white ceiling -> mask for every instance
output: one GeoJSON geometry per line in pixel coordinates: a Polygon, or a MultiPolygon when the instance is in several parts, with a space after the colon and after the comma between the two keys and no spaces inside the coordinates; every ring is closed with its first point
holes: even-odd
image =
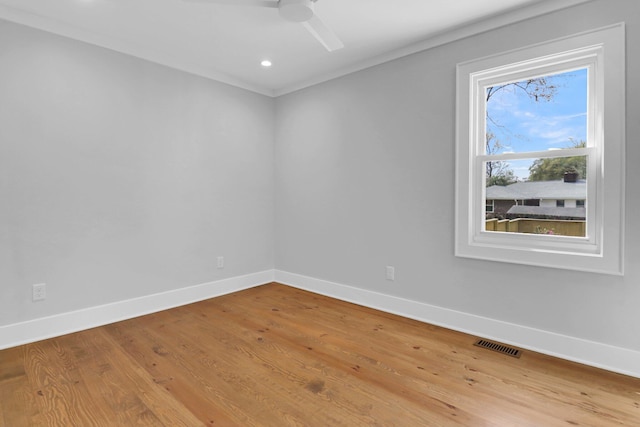
{"type": "Polygon", "coordinates": [[[299,24],[282,20],[276,9],[187,2],[180,0],[0,0],[0,18],[24,24],[119,51],[271,96],[275,96],[480,31],[589,0],[318,0],[315,7],[316,13],[342,40],[345,48],[329,53],[299,24]],[[267,69],[260,66],[260,60],[269,58],[274,65],[267,69]]]}

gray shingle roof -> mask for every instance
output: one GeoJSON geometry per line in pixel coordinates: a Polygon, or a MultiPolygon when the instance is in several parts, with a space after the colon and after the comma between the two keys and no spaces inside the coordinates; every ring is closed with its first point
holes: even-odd
{"type": "Polygon", "coordinates": [[[519,182],[505,186],[491,186],[486,188],[486,199],[491,200],[510,200],[543,199],[553,199],[557,200],[574,199],[579,200],[586,199],[587,192],[586,185],[586,180],[579,180],[573,183],[568,183],[560,180],[558,181],[535,181],[519,182]]]}
{"type": "Polygon", "coordinates": [[[586,219],[586,211],[584,207],[575,208],[553,207],[527,206],[512,206],[507,212],[507,216],[519,217],[521,216],[535,218],[548,218],[553,217],[557,218],[586,219]]]}

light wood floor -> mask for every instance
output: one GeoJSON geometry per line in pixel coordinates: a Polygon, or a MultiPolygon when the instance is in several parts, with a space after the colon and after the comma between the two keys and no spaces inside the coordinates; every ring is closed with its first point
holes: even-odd
{"type": "Polygon", "coordinates": [[[118,426],[141,425],[172,426],[529,426],[640,426],[640,380],[525,351],[520,360],[473,346],[474,337],[276,284],[268,285],[139,318],[7,350],[0,351],[0,426],[118,426]]]}

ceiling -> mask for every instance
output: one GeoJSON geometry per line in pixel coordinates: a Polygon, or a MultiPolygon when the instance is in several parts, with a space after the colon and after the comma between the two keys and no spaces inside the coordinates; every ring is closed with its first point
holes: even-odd
{"type": "Polygon", "coordinates": [[[578,0],[317,0],[315,12],[340,38],[346,47],[329,53],[301,24],[282,20],[276,9],[171,0],[0,0],[0,18],[38,28],[115,50],[271,96],[276,96],[484,30],[587,1],[578,0]],[[259,64],[264,59],[272,60],[273,66],[266,69],[259,64]]]}

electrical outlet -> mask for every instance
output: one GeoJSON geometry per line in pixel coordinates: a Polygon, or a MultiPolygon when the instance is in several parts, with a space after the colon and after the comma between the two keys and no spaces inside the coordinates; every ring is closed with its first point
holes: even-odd
{"type": "Polygon", "coordinates": [[[392,281],[396,280],[395,279],[395,268],[392,266],[386,266],[386,279],[392,281]]]}
{"type": "Polygon", "coordinates": [[[223,256],[219,256],[218,258],[217,256],[217,268],[220,269],[224,268],[224,258],[223,256]]]}
{"type": "Polygon", "coordinates": [[[40,284],[36,284],[32,285],[32,300],[35,301],[40,301],[46,299],[46,286],[45,282],[40,284]]]}

